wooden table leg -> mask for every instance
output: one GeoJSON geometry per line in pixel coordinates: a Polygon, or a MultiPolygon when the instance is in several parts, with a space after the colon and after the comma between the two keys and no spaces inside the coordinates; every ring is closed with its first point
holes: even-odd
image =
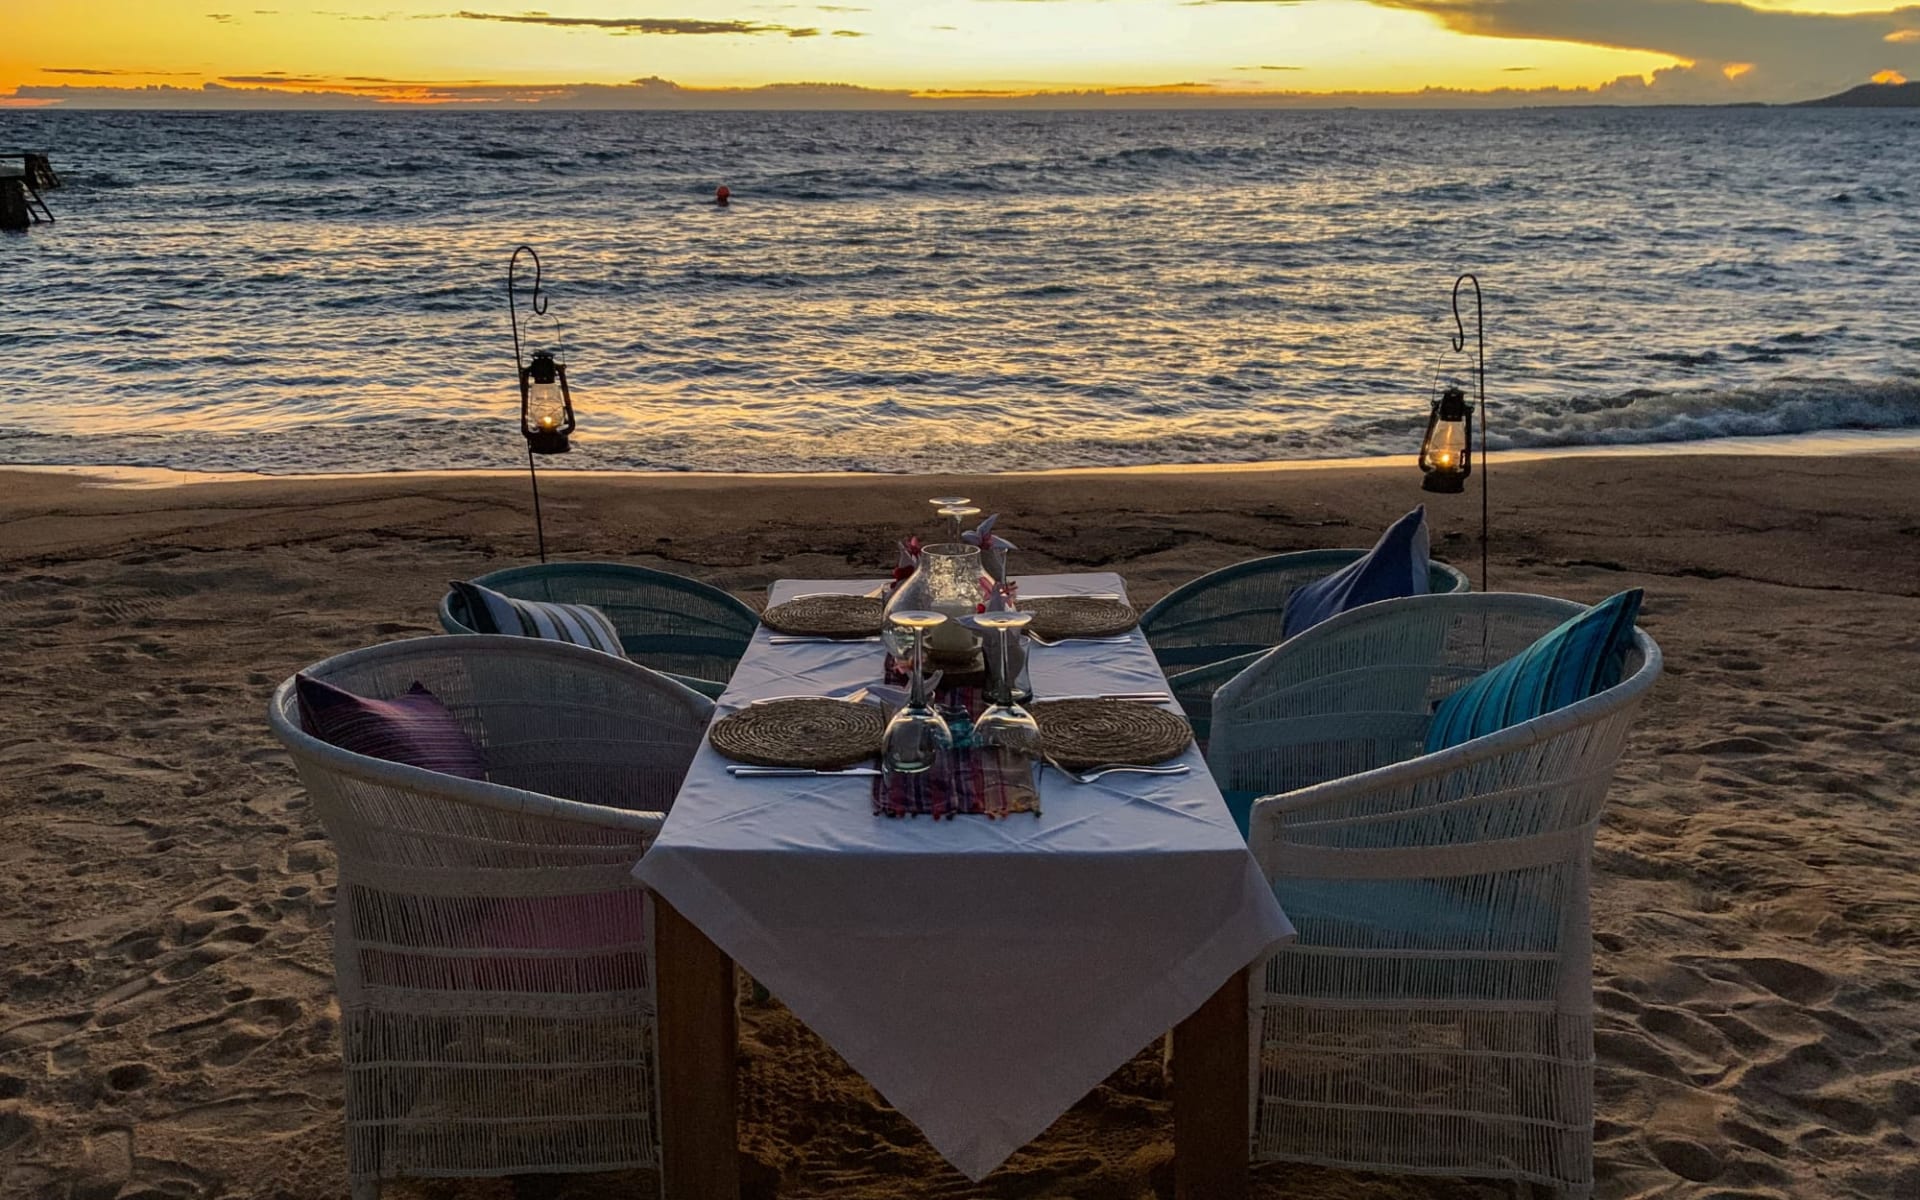
{"type": "Polygon", "coordinates": [[[669,1200],[737,1200],[739,1189],[736,1087],[737,1036],[734,963],[699,930],[654,892],[659,1042],[660,1116],[665,1197],[669,1200]]]}
{"type": "Polygon", "coordinates": [[[1173,1030],[1172,1095],[1174,1115],[1176,1200],[1245,1200],[1249,1193],[1249,1160],[1251,1140],[1248,1101],[1248,972],[1244,969],[1234,974],[1213,996],[1173,1030]]]}

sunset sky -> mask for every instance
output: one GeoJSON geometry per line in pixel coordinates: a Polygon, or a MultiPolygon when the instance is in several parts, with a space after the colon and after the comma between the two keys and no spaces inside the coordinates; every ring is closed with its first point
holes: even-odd
{"type": "Polygon", "coordinates": [[[852,106],[949,102],[953,93],[1106,93],[1074,98],[1080,103],[1362,102],[1509,102],[1787,101],[1814,97],[1870,80],[1920,79],[1920,6],[1893,9],[1882,0],[1150,0],[876,0],[822,4],[700,0],[551,0],[540,10],[469,0],[465,9],[437,0],[320,0],[321,6],[238,7],[230,0],[0,0],[0,106],[353,107],[385,103],[538,104],[567,107],[852,106]]]}

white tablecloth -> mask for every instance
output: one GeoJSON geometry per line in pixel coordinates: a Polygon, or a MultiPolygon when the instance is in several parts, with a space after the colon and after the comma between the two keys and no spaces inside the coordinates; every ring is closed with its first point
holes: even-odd
{"type": "MultiPolygon", "coordinates": [[[[708,747],[699,754],[656,842],[634,872],[814,1029],[970,1179],[986,1175],[1156,1036],[1190,1014],[1236,971],[1293,935],[1195,750],[1186,776],[1112,776],[1085,786],[1042,772],[1042,816],[889,819],[872,814],[871,778],[732,779],[708,747]]],[[[812,693],[879,680],[883,651],[877,643],[772,646],[761,629],[719,703],[723,713],[756,698],[812,693]]],[[[1031,674],[1037,695],[1162,690],[1165,677],[1137,632],[1127,644],[1034,647],[1031,674]]],[[[1020,581],[1024,595],[1124,591],[1116,574],[1036,576],[1020,581]]],[[[871,584],[785,580],[773,588],[773,602],[810,592],[867,590],[871,584]]]]}

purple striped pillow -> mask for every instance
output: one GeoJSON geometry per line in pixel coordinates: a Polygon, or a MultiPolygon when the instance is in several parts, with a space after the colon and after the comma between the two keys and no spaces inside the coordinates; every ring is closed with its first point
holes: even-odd
{"type": "Polygon", "coordinates": [[[391,700],[368,699],[300,673],[294,678],[303,726],[309,733],[334,746],[359,754],[463,778],[482,780],[487,776],[481,751],[449,711],[429,690],[416,681],[406,694],[391,700]]]}

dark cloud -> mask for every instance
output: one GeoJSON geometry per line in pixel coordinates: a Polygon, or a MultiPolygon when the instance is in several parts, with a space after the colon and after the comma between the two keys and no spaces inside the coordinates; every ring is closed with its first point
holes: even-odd
{"type": "Polygon", "coordinates": [[[1530,72],[1539,69],[1533,66],[1510,66],[1501,69],[1505,72],[1530,72]]]}
{"type": "MultiPolygon", "coordinates": [[[[1570,42],[1671,55],[1690,66],[1658,72],[1651,86],[1666,88],[1676,100],[1728,98],[1730,90],[1777,99],[1799,98],[1862,82],[1881,70],[1920,71],[1920,6],[1857,14],[1820,14],[1756,8],[1724,0],[1368,0],[1377,6],[1419,12],[1436,18],[1453,31],[1477,36],[1570,42]]],[[[1615,82],[1629,91],[1638,76],[1615,82]]]]}
{"type": "Polygon", "coordinates": [[[624,35],[690,35],[694,36],[782,34],[791,38],[819,37],[820,29],[729,19],[631,17],[603,18],[554,16],[545,13],[501,14],[460,11],[450,15],[455,19],[499,22],[565,28],[597,29],[624,35]]]}
{"type": "Polygon", "coordinates": [[[283,72],[271,72],[259,75],[222,76],[218,82],[230,85],[305,85],[318,86],[327,84],[329,80],[323,77],[307,76],[290,76],[283,72]]]}
{"type": "Polygon", "coordinates": [[[205,16],[218,23],[231,23],[234,19],[233,14],[227,13],[209,13],[205,16]]]}
{"type": "Polygon", "coordinates": [[[197,72],[161,71],[134,69],[117,69],[81,68],[62,67],[58,68],[44,67],[39,70],[46,74],[99,77],[122,76],[139,76],[144,77],[190,75],[197,72]]]}
{"type": "Polygon", "coordinates": [[[816,6],[818,11],[834,13],[860,13],[872,11],[868,8],[856,6],[822,4],[816,6]]]}

